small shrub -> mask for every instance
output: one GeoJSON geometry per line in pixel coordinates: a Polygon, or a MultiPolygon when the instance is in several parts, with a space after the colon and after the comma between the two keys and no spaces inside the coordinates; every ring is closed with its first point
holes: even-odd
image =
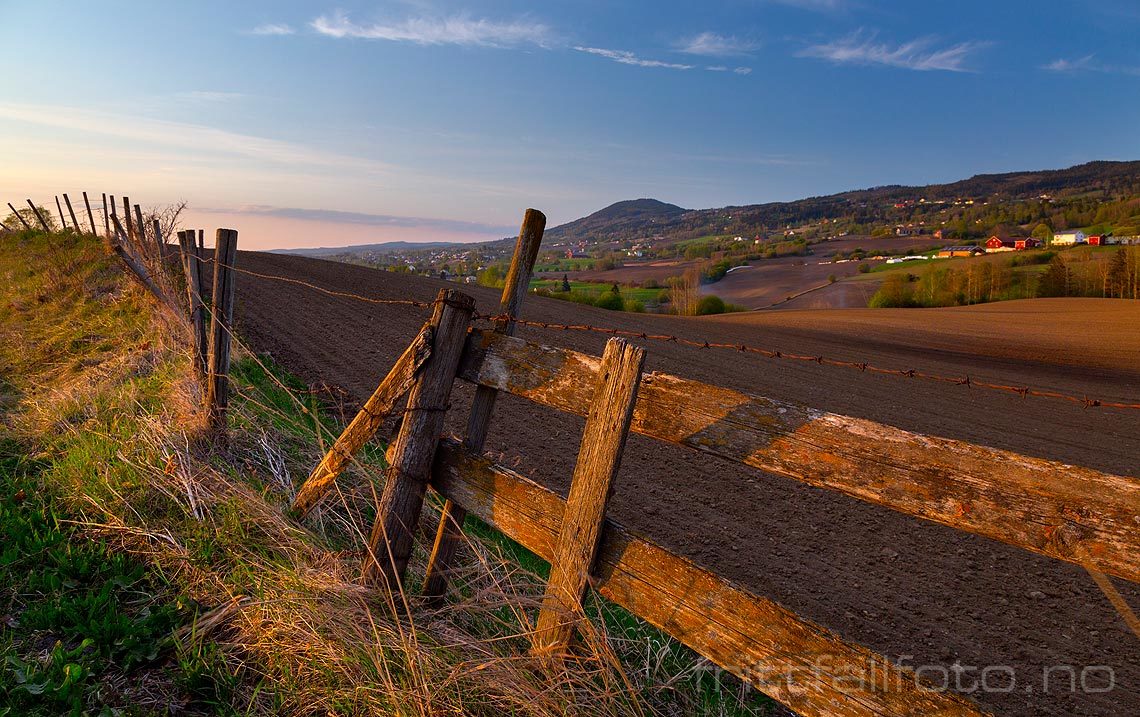
{"type": "Polygon", "coordinates": [[[624,310],[628,312],[639,313],[645,313],[645,306],[641,301],[633,299],[627,299],[624,303],[624,310]]]}
{"type": "Polygon", "coordinates": [[[621,311],[624,307],[624,303],[620,295],[616,294],[612,292],[605,292],[594,301],[595,306],[604,309],[621,311]]]}
{"type": "Polygon", "coordinates": [[[871,266],[866,263],[860,263],[857,268],[858,273],[869,273],[871,270],[871,266]]]}
{"type": "Polygon", "coordinates": [[[708,295],[701,298],[697,305],[696,311],[696,315],[708,315],[725,313],[726,309],[726,304],[720,297],[713,295],[708,295]]]}

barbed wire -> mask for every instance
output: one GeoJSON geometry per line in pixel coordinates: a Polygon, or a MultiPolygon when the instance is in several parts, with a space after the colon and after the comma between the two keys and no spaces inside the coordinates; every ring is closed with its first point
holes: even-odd
{"type": "MultiPolygon", "coordinates": [[[[702,350],[726,350],[757,355],[776,360],[795,361],[857,370],[864,373],[975,388],[1015,394],[1023,398],[1037,398],[1066,401],[1087,408],[1108,408],[1122,410],[1140,410],[1140,402],[1111,401],[1086,395],[1082,396],[1024,385],[996,383],[978,379],[969,374],[953,376],[912,369],[887,368],[866,362],[832,358],[817,354],[801,354],[745,344],[689,339],[671,334],[660,334],[587,324],[568,324],[522,319],[505,314],[485,314],[475,311],[472,319],[497,323],[512,322],[518,326],[550,330],[586,332],[674,344],[702,350]]],[[[262,273],[223,264],[234,271],[267,280],[279,281],[309,288],[327,295],[381,305],[405,305],[420,308],[429,308],[446,300],[423,301],[407,299],[380,299],[330,289],[296,278],[262,273]]],[[[217,263],[213,258],[204,258],[206,263],[217,263]]]]}

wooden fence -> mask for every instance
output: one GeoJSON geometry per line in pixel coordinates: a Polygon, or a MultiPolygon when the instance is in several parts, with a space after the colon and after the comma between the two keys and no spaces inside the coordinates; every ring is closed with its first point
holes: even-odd
{"type": "MultiPolygon", "coordinates": [[[[533,638],[535,654],[554,661],[570,650],[587,585],[802,715],[979,715],[979,709],[965,698],[922,685],[914,673],[704,569],[621,526],[604,515],[629,431],[831,490],[914,516],[1134,581],[1140,581],[1140,483],[1136,479],[932,436],[665,374],[642,372],[645,351],[619,338],[609,339],[602,357],[521,340],[512,335],[542,237],[546,217],[528,209],[503,293],[499,320],[491,330],[473,328],[474,300],[456,290],[441,290],[429,320],[298,492],[294,507],[302,516],[320,502],[352,459],[406,395],[405,417],[388,453],[389,464],[362,574],[368,581],[400,590],[428,487],[445,499],[422,590],[430,601],[444,596],[466,514],[477,516],[553,565],[533,638]],[[587,418],[568,499],[481,455],[497,393],[504,392],[587,418]],[[478,387],[463,440],[440,437],[453,383],[457,377],[478,387]]],[[[212,395],[223,399],[210,407],[215,424],[224,428],[224,380],[233,292],[234,237],[219,229],[208,351],[198,328],[192,353],[212,395]]],[[[198,254],[190,231],[179,237],[188,281],[185,313],[195,326],[205,325],[198,254]]],[[[159,288],[142,265],[146,249],[113,213],[117,251],[149,289],[159,288]]]]}
{"type": "MultiPolygon", "coordinates": [[[[302,488],[294,507],[303,514],[316,504],[406,391],[409,413],[394,444],[364,573],[367,578],[400,589],[427,486],[447,500],[428,564],[424,595],[437,600],[443,595],[464,516],[474,514],[553,565],[532,644],[537,655],[556,658],[571,648],[574,623],[584,618],[580,604],[587,584],[727,670],[804,715],[981,715],[967,699],[923,686],[914,673],[712,573],[634,533],[604,516],[628,430],[835,491],[911,515],[1135,581],[1140,580],[1140,483],[1130,478],[900,429],[661,373],[641,373],[644,351],[614,337],[601,357],[515,339],[509,317],[490,331],[466,327],[471,301],[455,290],[437,297],[437,311],[302,488]],[[501,391],[587,418],[581,448],[567,500],[481,454],[494,397],[501,391]],[[465,439],[439,439],[443,413],[454,377],[478,386],[465,439]]],[[[531,209],[522,227],[501,305],[503,316],[517,316],[542,235],[541,215],[531,209]]]]}

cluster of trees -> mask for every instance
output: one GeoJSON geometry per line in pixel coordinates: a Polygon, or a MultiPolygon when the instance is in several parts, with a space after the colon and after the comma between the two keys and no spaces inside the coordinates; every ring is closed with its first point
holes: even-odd
{"type": "Polygon", "coordinates": [[[621,287],[616,283],[607,291],[596,293],[585,291],[573,291],[568,276],[564,275],[558,292],[547,289],[537,289],[536,293],[540,295],[610,310],[624,311],[643,313],[646,309],[644,304],[640,301],[623,297],[621,293],[621,287]]]}
{"type": "Polygon", "coordinates": [[[1015,256],[1002,262],[981,261],[958,267],[950,267],[940,263],[929,264],[921,275],[890,273],[868,304],[873,308],[898,307],[932,307],[964,305],[1011,299],[1041,297],[1064,297],[1140,298],[1140,247],[1121,247],[1109,256],[1093,256],[1087,252],[1070,252],[1066,255],[1045,252],[1027,256],[1015,256]],[[1042,273],[1033,265],[1048,264],[1042,273]]]}

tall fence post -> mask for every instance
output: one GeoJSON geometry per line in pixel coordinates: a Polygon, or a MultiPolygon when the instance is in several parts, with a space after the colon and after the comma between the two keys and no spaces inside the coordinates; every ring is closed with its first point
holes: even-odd
{"type": "Polygon", "coordinates": [[[58,195],[54,197],[57,206],[57,210],[61,221],[61,229],[65,230],[68,229],[68,224],[66,219],[63,213],[63,210],[58,195]]]}
{"type": "Polygon", "coordinates": [[[82,231],[72,204],[67,193],[63,193],[63,198],[69,214],[74,229],[77,234],[81,234],[82,231]]]}
{"type": "Polygon", "coordinates": [[[533,649],[537,655],[557,657],[569,647],[576,623],[583,613],[581,603],[596,556],[603,522],[631,422],[645,356],[645,350],[614,337],[607,342],[581,443],[547,585],[533,638],[533,649]]]}
{"type": "Polygon", "coordinates": [[[230,363],[232,322],[235,285],[235,266],[238,234],[236,230],[218,228],[216,235],[216,242],[213,283],[211,302],[211,325],[208,351],[207,402],[210,429],[215,438],[224,440],[229,392],[228,372],[230,363]]]}
{"type": "MultiPolygon", "coordinates": [[[[504,318],[496,323],[495,332],[513,336],[515,325],[512,319],[518,316],[523,299],[527,292],[545,229],[546,217],[542,212],[531,208],[525,212],[511,264],[506,277],[500,305],[500,313],[504,318]]],[[[452,501],[446,499],[441,515],[426,570],[423,592],[430,602],[438,603],[446,592],[449,572],[453,569],[456,555],[462,540],[462,528],[466,515],[465,509],[452,501]]],[[[476,391],[469,417],[463,447],[475,455],[482,454],[498,392],[492,388],[480,386],[476,391]]]]}
{"type": "Polygon", "coordinates": [[[16,217],[23,225],[25,229],[30,230],[33,228],[16,209],[10,202],[6,203],[16,217]]]}
{"type": "Polygon", "coordinates": [[[202,380],[208,375],[207,359],[208,353],[208,338],[205,320],[205,308],[201,293],[202,283],[201,265],[196,249],[194,230],[185,230],[178,233],[179,244],[184,273],[186,280],[190,321],[192,326],[194,343],[192,353],[195,372],[202,380]]]}
{"type": "Polygon", "coordinates": [[[89,198],[85,190],[82,195],[89,221],[92,236],[98,236],[97,230],[89,198]]]}
{"type": "MultiPolygon", "coordinates": [[[[110,212],[108,208],[108,196],[106,193],[102,193],[103,214],[105,234],[104,236],[109,240],[111,236],[110,219],[110,212]]],[[[111,200],[112,206],[114,200],[112,195],[111,200]]]]}
{"type": "Polygon", "coordinates": [[[46,231],[50,231],[50,227],[45,218],[29,197],[26,201],[34,214],[40,223],[43,230],[46,231]]]}
{"type": "Polygon", "coordinates": [[[124,219],[126,224],[126,239],[134,241],[135,233],[133,225],[133,220],[131,216],[129,197],[123,196],[122,198],[124,219]]]}
{"type": "Polygon", "coordinates": [[[405,416],[392,449],[390,466],[385,473],[385,483],[379,501],[363,570],[365,580],[373,584],[383,581],[393,590],[402,589],[402,580],[411,551],[414,533],[418,522],[453,383],[475,305],[473,298],[456,290],[440,289],[429,325],[432,329],[432,349],[409,393],[405,416]]]}

